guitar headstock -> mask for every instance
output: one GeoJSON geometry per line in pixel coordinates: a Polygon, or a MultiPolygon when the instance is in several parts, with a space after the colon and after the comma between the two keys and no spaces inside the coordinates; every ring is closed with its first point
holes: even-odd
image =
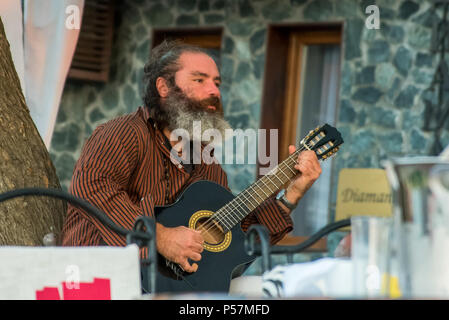
{"type": "Polygon", "coordinates": [[[319,160],[324,160],[335,154],[338,150],[340,145],[344,142],[339,131],[333,127],[328,124],[324,124],[324,125],[315,129],[310,131],[308,135],[301,140],[300,144],[307,149],[315,151],[316,154],[319,160]]]}

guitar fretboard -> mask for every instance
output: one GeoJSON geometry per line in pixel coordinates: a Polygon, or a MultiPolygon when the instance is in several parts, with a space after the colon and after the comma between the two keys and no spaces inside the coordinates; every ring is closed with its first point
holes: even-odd
{"type": "Polygon", "coordinates": [[[239,223],[251,212],[259,206],[262,202],[266,200],[299,173],[294,167],[299,153],[305,149],[303,148],[299,148],[282,162],[268,173],[262,177],[239,194],[231,201],[217,211],[212,217],[215,221],[219,222],[226,232],[232,229],[235,225],[239,223]]]}

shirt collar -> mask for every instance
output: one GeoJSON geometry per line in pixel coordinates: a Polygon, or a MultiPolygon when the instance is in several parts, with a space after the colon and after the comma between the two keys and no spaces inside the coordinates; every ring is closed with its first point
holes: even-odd
{"type": "Polygon", "coordinates": [[[145,121],[149,121],[151,120],[149,110],[147,106],[143,106],[141,107],[143,110],[143,116],[145,121]]]}

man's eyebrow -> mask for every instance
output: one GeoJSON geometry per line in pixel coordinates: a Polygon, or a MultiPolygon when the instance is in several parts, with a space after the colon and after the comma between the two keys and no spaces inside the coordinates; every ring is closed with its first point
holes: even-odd
{"type": "MultiPolygon", "coordinates": [[[[196,76],[208,77],[210,76],[206,73],[205,73],[198,71],[193,71],[192,70],[191,75],[196,76]]],[[[221,78],[222,77],[218,76],[213,79],[216,80],[217,80],[221,82],[221,78]]]]}

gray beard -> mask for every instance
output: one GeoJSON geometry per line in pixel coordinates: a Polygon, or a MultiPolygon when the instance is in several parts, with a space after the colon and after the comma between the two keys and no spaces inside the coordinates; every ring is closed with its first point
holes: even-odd
{"type": "Polygon", "coordinates": [[[204,136],[204,132],[211,129],[219,132],[224,139],[226,129],[233,129],[225,119],[221,112],[211,112],[204,110],[193,108],[189,105],[189,101],[186,99],[181,99],[175,95],[169,95],[161,105],[165,112],[167,127],[172,132],[177,129],[182,129],[186,131],[188,135],[188,140],[195,141],[201,140],[202,143],[210,143],[211,141],[204,136]],[[198,132],[199,128],[196,127],[199,123],[202,129],[198,132]]]}

